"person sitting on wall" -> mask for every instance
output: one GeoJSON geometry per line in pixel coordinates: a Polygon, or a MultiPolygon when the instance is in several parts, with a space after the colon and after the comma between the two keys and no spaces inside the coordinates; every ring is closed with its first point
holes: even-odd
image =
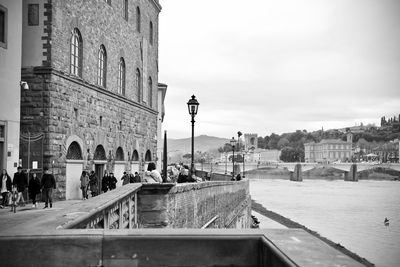
{"type": "Polygon", "coordinates": [[[177,182],[180,183],[185,183],[189,181],[189,167],[186,165],[184,165],[181,169],[179,175],[178,174],[178,178],[177,182]]]}
{"type": "Polygon", "coordinates": [[[147,170],[144,174],[144,182],[149,183],[163,183],[161,175],[156,169],[155,163],[154,162],[150,162],[148,165],[147,170]]]}
{"type": "Polygon", "coordinates": [[[239,174],[241,173],[237,174],[236,179],[236,181],[240,181],[241,179],[241,175],[239,174]]]}
{"type": "Polygon", "coordinates": [[[116,189],[117,179],[114,175],[115,174],[111,172],[109,178],[109,189],[111,190],[116,189]]]}

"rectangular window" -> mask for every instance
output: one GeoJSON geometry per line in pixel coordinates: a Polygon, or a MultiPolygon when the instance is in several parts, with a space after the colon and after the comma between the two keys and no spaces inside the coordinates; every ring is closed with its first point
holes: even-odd
{"type": "Polygon", "coordinates": [[[124,5],[123,10],[123,15],[125,20],[128,21],[128,13],[129,15],[128,10],[128,0],[124,0],[123,5],[124,5]]]}
{"type": "Polygon", "coordinates": [[[0,47],[7,48],[7,9],[1,5],[0,6],[0,47]]]}
{"type": "Polygon", "coordinates": [[[74,108],[74,114],[76,121],[78,119],[79,115],[78,109],[76,108],[74,108]]]}
{"type": "Polygon", "coordinates": [[[31,26],[35,26],[39,25],[39,4],[29,4],[28,7],[28,25],[31,26]]]}
{"type": "Polygon", "coordinates": [[[0,140],[3,140],[4,142],[5,134],[5,125],[0,125],[0,140]]]}

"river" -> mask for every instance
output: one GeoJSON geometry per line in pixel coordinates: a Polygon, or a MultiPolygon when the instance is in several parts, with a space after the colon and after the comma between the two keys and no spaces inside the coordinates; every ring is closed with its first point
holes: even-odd
{"type": "Polygon", "coordinates": [[[305,180],[301,182],[294,182],[282,179],[250,179],[250,191],[252,198],[266,208],[301,224],[327,238],[342,245],[380,267],[389,267],[400,266],[400,182],[364,180],[357,182],[347,182],[340,180],[305,180]],[[385,226],[383,222],[386,216],[390,221],[389,226],[385,226]]]}

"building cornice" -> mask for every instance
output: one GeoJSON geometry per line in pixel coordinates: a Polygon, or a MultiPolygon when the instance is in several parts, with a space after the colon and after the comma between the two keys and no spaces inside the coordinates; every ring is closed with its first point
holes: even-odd
{"type": "Polygon", "coordinates": [[[160,11],[161,13],[162,7],[156,0],[149,0],[156,8],[158,11],[159,13],[160,11]]]}
{"type": "Polygon", "coordinates": [[[96,86],[78,77],[66,74],[62,72],[51,67],[34,67],[34,74],[41,75],[51,74],[65,79],[79,85],[93,90],[106,96],[114,98],[120,101],[135,107],[139,108],[148,112],[152,114],[157,115],[158,111],[152,109],[146,106],[131,100],[123,96],[107,90],[98,86],[96,86]]]}

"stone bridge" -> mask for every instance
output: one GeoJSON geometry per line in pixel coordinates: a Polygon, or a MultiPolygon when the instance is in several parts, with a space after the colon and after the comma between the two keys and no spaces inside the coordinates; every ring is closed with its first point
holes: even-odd
{"type": "Polygon", "coordinates": [[[291,172],[291,180],[296,181],[302,181],[302,172],[304,172],[316,168],[333,168],[344,172],[346,181],[358,181],[357,173],[363,171],[378,168],[385,168],[400,171],[400,163],[336,163],[325,164],[321,163],[310,163],[294,162],[292,163],[280,163],[258,164],[247,164],[246,171],[257,169],[261,169],[267,167],[272,167],[286,169],[291,172]]]}

